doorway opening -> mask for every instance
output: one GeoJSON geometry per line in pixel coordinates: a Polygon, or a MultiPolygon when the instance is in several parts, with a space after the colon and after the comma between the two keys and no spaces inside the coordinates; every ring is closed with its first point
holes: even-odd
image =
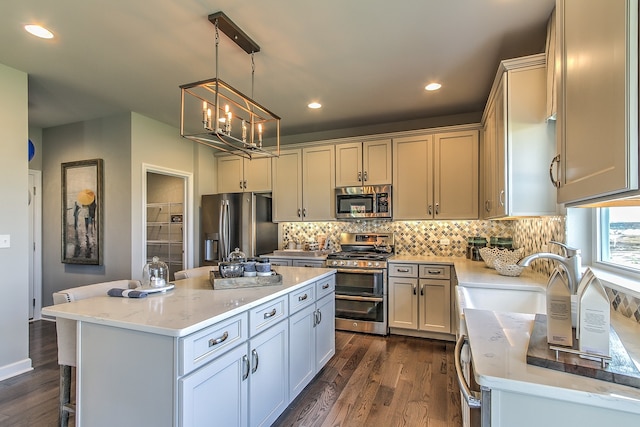
{"type": "Polygon", "coordinates": [[[175,272],[183,269],[190,264],[193,255],[188,251],[191,232],[191,209],[189,205],[189,175],[182,175],[176,172],[147,169],[145,173],[146,187],[146,211],[145,215],[146,231],[145,258],[148,263],[156,256],[169,267],[169,280],[173,281],[175,272]]]}

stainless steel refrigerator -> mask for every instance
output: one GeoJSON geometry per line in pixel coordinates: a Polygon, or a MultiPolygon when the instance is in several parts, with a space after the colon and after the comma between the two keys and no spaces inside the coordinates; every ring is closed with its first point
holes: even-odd
{"type": "Polygon", "coordinates": [[[278,248],[278,226],[272,222],[272,198],[270,193],[222,193],[224,194],[203,195],[201,203],[201,265],[216,265],[221,261],[225,261],[230,253],[237,247],[249,257],[253,257],[272,252],[278,248]]]}

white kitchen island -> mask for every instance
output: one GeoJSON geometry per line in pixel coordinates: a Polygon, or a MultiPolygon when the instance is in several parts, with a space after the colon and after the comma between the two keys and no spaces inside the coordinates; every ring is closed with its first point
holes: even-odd
{"type": "Polygon", "coordinates": [[[270,425],[335,353],[334,312],[335,270],[322,268],[278,267],[277,272],[283,276],[283,285],[224,290],[213,290],[207,277],[191,278],[175,282],[176,288],[164,294],[153,294],[141,299],[99,297],[43,308],[43,314],[78,321],[78,365],[76,382],[77,404],[76,422],[78,426],[127,426],[270,425]]]}
{"type": "MultiPolygon", "coordinates": [[[[491,390],[490,404],[491,426],[518,427],[538,426],[589,427],[640,425],[640,389],[630,387],[526,364],[527,347],[534,320],[534,314],[510,313],[484,310],[464,309],[476,381],[480,385],[491,390]]],[[[612,316],[612,324],[635,363],[640,367],[640,325],[615,313],[612,316]]]]}

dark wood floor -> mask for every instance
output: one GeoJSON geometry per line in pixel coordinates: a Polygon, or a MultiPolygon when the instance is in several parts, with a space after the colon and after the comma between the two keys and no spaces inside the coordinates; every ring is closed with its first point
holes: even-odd
{"type": "MultiPolygon", "coordinates": [[[[344,332],[336,332],[336,355],[276,422],[274,426],[359,426],[376,427],[399,426],[460,427],[461,423],[459,390],[455,378],[452,343],[397,336],[382,337],[344,332]]],[[[58,387],[59,369],[57,361],[55,322],[37,321],[30,324],[30,355],[35,370],[0,382],[0,427],[49,427],[58,425],[58,387]]]]}
{"type": "Polygon", "coordinates": [[[462,425],[460,409],[460,395],[455,376],[453,356],[454,344],[439,341],[397,336],[382,337],[344,332],[336,332],[336,354],[314,380],[296,399],[273,426],[294,426],[299,427],[322,426],[374,427],[401,426],[457,427],[462,425]]]}

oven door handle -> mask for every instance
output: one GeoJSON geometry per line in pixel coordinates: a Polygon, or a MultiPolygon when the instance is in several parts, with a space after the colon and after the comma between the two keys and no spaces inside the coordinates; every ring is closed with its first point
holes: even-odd
{"type": "Polygon", "coordinates": [[[335,297],[336,300],[362,301],[369,302],[382,302],[384,298],[380,297],[375,297],[357,296],[353,296],[336,294],[335,297]]]}
{"type": "MultiPolygon", "coordinates": [[[[348,269],[340,268],[336,270],[339,273],[344,273],[351,274],[355,273],[368,274],[384,274],[384,269],[348,269]]],[[[332,267],[328,267],[326,268],[330,268],[332,267]]]]}
{"type": "Polygon", "coordinates": [[[460,335],[456,343],[454,355],[455,357],[455,367],[457,379],[461,393],[470,408],[480,408],[482,403],[480,392],[472,391],[466,381],[463,375],[461,363],[461,357],[460,357],[463,345],[468,342],[468,338],[464,335],[460,335]]]}

